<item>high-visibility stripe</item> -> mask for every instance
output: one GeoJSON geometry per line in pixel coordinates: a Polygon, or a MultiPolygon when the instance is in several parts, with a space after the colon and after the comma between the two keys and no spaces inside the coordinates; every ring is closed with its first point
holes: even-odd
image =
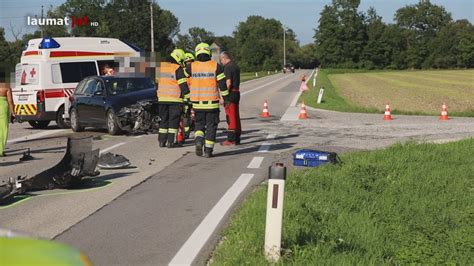
{"type": "Polygon", "coordinates": [[[229,95],[229,91],[227,89],[222,91],[221,90],[221,95],[224,96],[225,96],[229,95]]]}
{"type": "Polygon", "coordinates": [[[168,133],[168,129],[164,128],[159,128],[159,133],[168,133]]]}
{"type": "Polygon", "coordinates": [[[193,103],[193,108],[196,109],[207,109],[205,110],[214,109],[219,109],[219,103],[215,104],[203,104],[193,103]]]}
{"type": "Polygon", "coordinates": [[[204,132],[200,130],[197,130],[195,133],[195,137],[204,137],[204,132]]]}
{"type": "Polygon", "coordinates": [[[178,80],[178,83],[179,85],[187,82],[187,78],[182,78],[178,80]]]}
{"type": "Polygon", "coordinates": [[[168,128],[168,133],[172,133],[173,134],[178,133],[178,129],[170,128],[168,128]]]}
{"type": "Polygon", "coordinates": [[[206,138],[205,143],[205,147],[209,148],[213,148],[215,143],[214,141],[208,140],[206,138]]]}
{"type": "Polygon", "coordinates": [[[159,74],[159,78],[165,78],[172,79],[176,79],[175,74],[169,73],[160,72],[159,74]]]}
{"type": "Polygon", "coordinates": [[[222,73],[217,76],[217,80],[219,81],[225,78],[225,75],[226,74],[222,73]]]}
{"type": "Polygon", "coordinates": [[[183,99],[179,98],[178,99],[171,97],[159,97],[158,100],[158,102],[166,102],[181,103],[183,102],[183,99]]]}

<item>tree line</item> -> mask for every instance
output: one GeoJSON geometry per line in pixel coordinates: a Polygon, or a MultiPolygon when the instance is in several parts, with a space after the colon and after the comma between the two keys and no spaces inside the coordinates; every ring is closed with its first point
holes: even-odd
{"type": "Polygon", "coordinates": [[[394,69],[449,68],[469,68],[474,66],[474,26],[466,19],[454,21],[450,13],[446,11],[444,7],[432,4],[429,0],[421,0],[416,4],[403,7],[396,11],[394,16],[395,24],[385,24],[372,7],[366,13],[357,11],[361,0],[333,0],[330,5],[326,5],[322,11],[314,37],[317,56],[324,66],[338,68],[394,69]]]}
{"type": "MultiPolygon", "coordinates": [[[[185,33],[180,34],[180,22],[172,12],[162,9],[157,3],[153,3],[154,39],[155,51],[166,57],[176,46],[192,52],[196,44],[203,41],[210,43],[215,42],[232,53],[243,71],[274,70],[282,68],[283,58],[283,33],[285,29],[287,61],[298,67],[311,68],[320,65],[335,68],[394,69],[443,68],[469,68],[474,66],[474,27],[467,19],[454,21],[444,7],[432,4],[429,0],[420,0],[416,5],[408,5],[397,10],[394,15],[395,24],[384,23],[373,7],[366,12],[359,11],[360,0],[333,0],[320,11],[320,18],[315,28],[314,42],[303,46],[299,44],[292,29],[286,28],[276,19],[250,15],[245,21],[239,22],[231,36],[217,36],[212,32],[200,27],[192,27],[185,33]]],[[[150,2],[146,0],[69,0],[55,8],[50,7],[45,16],[51,18],[63,18],[64,16],[87,17],[99,22],[98,27],[75,27],[71,29],[63,25],[44,26],[32,33],[24,34],[20,39],[19,34],[14,34],[15,40],[9,42],[4,39],[5,29],[0,28],[0,61],[13,66],[19,61],[22,49],[29,39],[41,37],[41,29],[44,36],[60,37],[69,36],[94,36],[118,38],[126,40],[147,51],[151,50],[150,31],[150,2]]]]}

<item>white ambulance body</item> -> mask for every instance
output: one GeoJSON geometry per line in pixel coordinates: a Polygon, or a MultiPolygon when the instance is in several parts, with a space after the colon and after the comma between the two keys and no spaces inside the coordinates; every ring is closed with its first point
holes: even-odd
{"type": "Polygon", "coordinates": [[[13,90],[13,98],[15,106],[15,112],[20,120],[27,121],[35,128],[45,128],[52,121],[56,121],[59,127],[67,127],[64,119],[68,114],[63,117],[65,106],[79,81],[88,76],[98,75],[102,66],[106,64],[113,66],[118,58],[140,57],[139,49],[120,40],[111,38],[85,37],[59,37],[57,38],[31,39],[22,54],[21,61],[16,67],[16,81],[13,90]]]}

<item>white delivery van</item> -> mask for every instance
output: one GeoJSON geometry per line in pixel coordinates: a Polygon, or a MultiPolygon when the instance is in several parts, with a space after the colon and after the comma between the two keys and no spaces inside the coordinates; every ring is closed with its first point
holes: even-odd
{"type": "Polygon", "coordinates": [[[21,61],[16,67],[16,80],[13,90],[14,110],[20,120],[29,122],[33,128],[46,128],[51,121],[55,121],[60,128],[68,127],[65,119],[69,116],[64,111],[71,95],[79,81],[88,76],[100,75],[99,71],[103,65],[108,64],[114,67],[117,58],[139,57],[140,53],[138,48],[121,40],[110,38],[86,37],[60,37],[56,38],[31,39],[28,43],[26,49],[22,52],[21,61]]]}

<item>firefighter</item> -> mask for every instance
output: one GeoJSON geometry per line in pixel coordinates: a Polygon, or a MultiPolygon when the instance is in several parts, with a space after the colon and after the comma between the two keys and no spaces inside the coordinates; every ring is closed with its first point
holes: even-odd
{"type": "Polygon", "coordinates": [[[201,43],[196,46],[195,51],[196,61],[187,66],[186,71],[191,77],[190,97],[195,113],[195,135],[196,155],[203,156],[208,158],[213,156],[213,152],[219,120],[219,90],[226,106],[228,103],[229,92],[226,86],[224,70],[222,66],[211,60],[211,55],[210,46],[205,43],[201,43]],[[204,146],[204,155],[203,153],[204,146]]]}
{"type": "Polygon", "coordinates": [[[228,122],[227,140],[222,143],[224,145],[240,145],[241,129],[241,123],[239,111],[240,93],[239,89],[240,81],[240,69],[238,65],[232,60],[230,54],[225,51],[221,53],[220,58],[221,63],[224,65],[224,71],[226,78],[226,84],[228,88],[230,93],[229,100],[229,104],[225,108],[226,116],[227,124],[228,122]]]}
{"type": "Polygon", "coordinates": [[[159,105],[159,115],[161,119],[159,130],[158,139],[160,147],[166,147],[170,148],[180,146],[176,141],[180,120],[180,118],[183,106],[183,102],[189,99],[190,94],[184,69],[181,64],[183,63],[185,56],[185,52],[181,49],[175,49],[171,54],[171,62],[161,62],[158,69],[158,75],[157,80],[158,82],[157,93],[159,105]]]}
{"type": "MultiPolygon", "coordinates": [[[[184,108],[183,123],[184,139],[188,139],[190,135],[190,133],[194,128],[194,122],[192,116],[192,105],[190,102],[189,104],[185,104],[184,108]]],[[[184,67],[185,67],[193,62],[194,62],[195,58],[193,54],[189,52],[185,54],[184,67]]],[[[188,87],[190,87],[191,78],[186,72],[185,75],[186,73],[188,80],[187,78],[188,87]]]]}

